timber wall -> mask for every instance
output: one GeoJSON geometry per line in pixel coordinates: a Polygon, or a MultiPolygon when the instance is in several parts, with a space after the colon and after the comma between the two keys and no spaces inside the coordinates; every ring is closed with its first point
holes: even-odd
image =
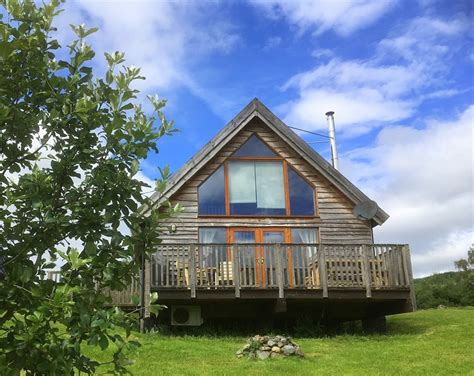
{"type": "Polygon", "coordinates": [[[372,232],[370,223],[356,218],[352,213],[353,205],[345,196],[324,178],[298,154],[262,122],[257,118],[255,118],[231,140],[212,160],[177,191],[170,199],[174,203],[179,203],[183,209],[180,215],[165,222],[163,227],[162,237],[163,243],[187,243],[198,242],[198,227],[315,227],[319,229],[319,241],[323,243],[349,243],[353,244],[372,243],[372,232]],[[316,187],[316,217],[306,218],[268,218],[256,217],[236,218],[228,217],[198,218],[198,186],[223,163],[226,159],[244,143],[254,132],[285,159],[296,170],[316,187]],[[176,232],[172,234],[168,231],[169,225],[176,225],[176,232]]]}

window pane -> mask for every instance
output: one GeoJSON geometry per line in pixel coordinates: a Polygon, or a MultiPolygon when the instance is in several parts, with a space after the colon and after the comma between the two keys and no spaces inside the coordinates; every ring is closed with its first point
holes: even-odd
{"type": "MultiPolygon", "coordinates": [[[[255,246],[240,246],[239,249],[240,261],[240,265],[247,265],[247,273],[251,273],[249,266],[254,264],[256,255],[255,253],[256,249],[255,246]]],[[[256,241],[255,231],[233,231],[233,243],[245,243],[254,244],[256,241]]],[[[252,273],[246,277],[249,281],[252,273]]]]}
{"type": "Polygon", "coordinates": [[[255,177],[255,166],[253,162],[230,161],[229,164],[229,179],[230,201],[231,204],[235,204],[256,203],[255,177]]]}
{"type": "Polygon", "coordinates": [[[199,186],[198,192],[199,208],[198,207],[199,214],[214,214],[221,215],[225,214],[225,200],[224,177],[224,169],[222,165],[205,181],[199,186]]]}
{"type": "Polygon", "coordinates": [[[306,244],[317,243],[317,232],[315,228],[293,228],[292,230],[291,228],[292,243],[297,243],[306,244]]]}
{"type": "Polygon", "coordinates": [[[285,204],[282,162],[278,162],[229,161],[229,171],[230,211],[232,215],[285,215],[285,204]]]}
{"type": "MultiPolygon", "coordinates": [[[[219,266],[222,262],[227,261],[227,247],[224,245],[210,245],[208,246],[202,246],[202,250],[200,263],[204,267],[215,267],[219,266]]],[[[219,243],[226,244],[226,228],[212,228],[199,228],[199,243],[219,243]]]]}
{"type": "Polygon", "coordinates": [[[232,156],[239,157],[245,157],[249,156],[258,157],[277,157],[277,155],[267,146],[256,136],[252,135],[232,156]]]}
{"type": "Polygon", "coordinates": [[[285,199],[283,177],[283,168],[281,162],[256,162],[256,180],[257,202],[257,209],[285,209],[285,199]]]}
{"type": "MultiPolygon", "coordinates": [[[[305,283],[301,278],[304,274],[303,270],[298,271],[298,269],[304,268],[306,265],[316,261],[317,253],[317,246],[292,246],[292,259],[294,271],[294,275],[297,283],[305,283]]],[[[291,231],[292,243],[301,244],[313,244],[317,243],[317,228],[292,228],[291,231]]]]}
{"type": "Polygon", "coordinates": [[[221,227],[208,227],[206,228],[199,228],[199,242],[202,243],[226,243],[226,229],[221,227]]]}
{"type": "Polygon", "coordinates": [[[314,191],[312,186],[307,182],[292,168],[288,165],[288,181],[290,201],[291,215],[314,215],[314,191]]]}

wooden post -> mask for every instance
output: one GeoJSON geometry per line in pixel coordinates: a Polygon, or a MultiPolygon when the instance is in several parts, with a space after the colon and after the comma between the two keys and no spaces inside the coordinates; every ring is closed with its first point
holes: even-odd
{"type": "Polygon", "coordinates": [[[411,260],[409,247],[408,245],[404,245],[402,249],[405,273],[406,281],[409,285],[410,291],[410,297],[412,309],[414,311],[418,310],[417,309],[416,300],[415,289],[412,270],[411,260]]]}
{"type": "Polygon", "coordinates": [[[235,289],[235,296],[236,298],[240,298],[240,265],[239,250],[239,246],[235,247],[231,244],[231,251],[233,262],[233,269],[232,267],[233,274],[233,278],[235,289]]]}
{"type": "Polygon", "coordinates": [[[192,244],[189,248],[189,256],[188,254],[189,259],[188,264],[189,262],[190,276],[190,290],[191,298],[196,298],[196,250],[192,244]]]}
{"type": "Polygon", "coordinates": [[[282,299],[284,298],[284,276],[283,259],[283,255],[281,246],[278,242],[278,244],[276,244],[276,249],[275,249],[277,257],[277,272],[278,282],[279,294],[279,298],[282,299]]]}
{"type": "Polygon", "coordinates": [[[367,299],[372,297],[371,288],[371,282],[370,267],[368,253],[367,245],[363,244],[361,247],[362,267],[362,271],[363,279],[365,283],[366,291],[366,295],[367,299]]]}
{"type": "Polygon", "coordinates": [[[319,269],[321,286],[323,291],[323,298],[328,298],[328,284],[327,275],[326,262],[324,245],[320,244],[318,248],[318,257],[319,269]]]}

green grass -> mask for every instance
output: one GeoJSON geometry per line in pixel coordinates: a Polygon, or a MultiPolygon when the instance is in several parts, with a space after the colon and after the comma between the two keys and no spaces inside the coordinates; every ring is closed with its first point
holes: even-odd
{"type": "MultiPolygon", "coordinates": [[[[158,334],[134,334],[143,345],[131,356],[136,361],[129,369],[136,375],[267,375],[281,374],[298,375],[474,375],[474,307],[419,311],[414,313],[388,317],[388,334],[379,336],[343,335],[330,338],[302,339],[294,338],[305,353],[305,359],[288,358],[259,361],[235,358],[234,353],[245,343],[246,337],[228,337],[166,336],[158,334]]],[[[94,349],[95,355],[98,359],[105,360],[110,356],[110,351],[101,352],[94,349]]]]}

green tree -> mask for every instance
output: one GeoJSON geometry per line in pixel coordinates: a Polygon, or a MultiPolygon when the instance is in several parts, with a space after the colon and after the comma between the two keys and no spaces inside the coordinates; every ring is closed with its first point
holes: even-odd
{"type": "MultiPolygon", "coordinates": [[[[159,241],[158,222],[179,209],[168,204],[154,207],[141,193],[145,184],[137,178],[141,160],[147,157],[149,150],[157,152],[157,140],[174,132],[173,123],[166,120],[162,112],[165,101],[152,97],[153,114],[147,116],[137,102],[137,90],[130,88],[135,81],[143,79],[138,68],[122,66],[125,56],[121,53],[104,54],[109,67],[103,78],[95,77],[90,63],[95,53],[86,42],[86,37],[97,30],[72,27],[78,38],[64,50],[52,36],[54,18],[59,12],[60,2],[56,0],[44,5],[32,1],[0,0],[0,204],[0,368],[3,374],[18,374],[21,369],[28,374],[70,374],[76,371],[93,373],[100,364],[83,354],[83,345],[98,346],[104,349],[112,345],[116,352],[110,361],[116,372],[125,371],[127,349],[138,345],[127,339],[133,324],[131,317],[116,309],[103,308],[108,299],[103,289],[123,290],[139,272],[139,260],[143,247],[149,253],[159,241]],[[61,273],[61,284],[45,279],[45,270],[59,266],[61,273]],[[146,216],[138,209],[144,205],[149,207],[146,216]],[[126,335],[121,336],[116,327],[124,327],[126,335]]],[[[154,189],[162,191],[169,173],[165,168],[154,189]]]]}
{"type": "Polygon", "coordinates": [[[468,254],[466,259],[461,259],[454,262],[455,266],[458,270],[466,272],[472,270],[474,270],[474,245],[473,243],[468,251],[468,254]]]}

